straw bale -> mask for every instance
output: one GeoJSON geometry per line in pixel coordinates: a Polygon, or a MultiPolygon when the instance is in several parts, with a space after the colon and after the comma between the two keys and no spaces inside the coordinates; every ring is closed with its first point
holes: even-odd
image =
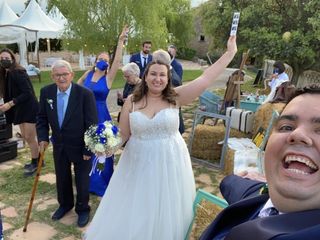
{"type": "Polygon", "coordinates": [[[215,218],[215,217],[224,209],[213,203],[206,200],[202,200],[198,206],[197,205],[194,222],[192,227],[192,231],[190,235],[190,239],[199,239],[202,233],[206,228],[215,218]]]}
{"type": "Polygon", "coordinates": [[[235,150],[232,149],[228,147],[227,150],[225,160],[224,172],[226,175],[233,174],[234,166],[234,160],[235,150]]]}
{"type": "Polygon", "coordinates": [[[229,137],[232,138],[230,137],[239,138],[247,138],[251,135],[249,133],[245,133],[231,128],[230,131],[229,137]]]}
{"type": "Polygon", "coordinates": [[[225,128],[223,125],[211,126],[202,124],[198,124],[195,129],[194,134],[194,136],[192,146],[191,156],[201,159],[208,160],[211,162],[215,162],[220,160],[221,153],[222,149],[222,145],[218,143],[224,139],[225,132],[225,128]]]}
{"type": "Polygon", "coordinates": [[[277,110],[280,114],[286,104],[284,103],[265,103],[259,107],[256,113],[255,112],[253,127],[253,136],[256,135],[260,127],[264,128],[262,129],[267,129],[268,126],[272,115],[273,110],[277,110]]]}

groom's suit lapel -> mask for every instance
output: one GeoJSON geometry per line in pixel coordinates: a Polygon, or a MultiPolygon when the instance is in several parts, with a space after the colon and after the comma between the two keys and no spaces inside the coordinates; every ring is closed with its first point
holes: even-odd
{"type": "Polygon", "coordinates": [[[52,99],[53,101],[52,108],[50,108],[48,115],[49,119],[52,119],[53,121],[52,125],[59,128],[58,118],[57,109],[57,88],[56,84],[52,84],[52,87],[49,88],[48,97],[48,99],[52,99]]]}
{"type": "MultiPolygon", "coordinates": [[[[232,228],[226,236],[225,240],[234,240],[239,239],[239,236],[244,236],[248,239],[256,239],[263,240],[272,239],[275,237],[286,234],[292,236],[291,234],[293,234],[298,231],[302,231],[308,228],[314,227],[320,223],[320,210],[310,210],[308,211],[296,212],[283,214],[261,218],[254,217],[254,219],[247,221],[232,228]]],[[[243,211],[247,211],[244,208],[243,211]]]]}

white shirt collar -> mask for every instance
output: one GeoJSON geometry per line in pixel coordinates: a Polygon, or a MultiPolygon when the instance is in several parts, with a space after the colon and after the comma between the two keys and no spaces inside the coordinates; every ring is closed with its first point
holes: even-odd
{"type": "MultiPolygon", "coordinates": [[[[270,198],[268,200],[260,211],[258,217],[265,217],[269,216],[269,211],[267,211],[271,208],[275,208],[273,203],[272,202],[270,198]]],[[[279,214],[284,214],[280,212],[279,212],[279,214]]]]}
{"type": "Polygon", "coordinates": [[[148,61],[148,58],[149,54],[145,55],[142,50],[140,53],[141,57],[143,57],[147,58],[148,61]]]}

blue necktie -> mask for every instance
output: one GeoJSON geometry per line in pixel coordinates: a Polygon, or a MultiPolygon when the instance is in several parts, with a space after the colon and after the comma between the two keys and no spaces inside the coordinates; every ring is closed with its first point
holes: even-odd
{"type": "Polygon", "coordinates": [[[58,117],[59,127],[61,128],[63,122],[64,116],[64,97],[66,93],[62,92],[60,92],[59,94],[58,92],[57,99],[57,109],[58,117]]]}

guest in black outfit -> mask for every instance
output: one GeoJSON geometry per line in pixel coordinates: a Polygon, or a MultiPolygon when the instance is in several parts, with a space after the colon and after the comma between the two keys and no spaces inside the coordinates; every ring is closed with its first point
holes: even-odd
{"type": "Polygon", "coordinates": [[[55,83],[42,88],[40,94],[40,109],[37,121],[37,131],[39,144],[41,149],[46,148],[49,143],[49,126],[51,129],[52,135],[51,140],[53,147],[53,153],[56,175],[56,182],[59,207],[52,216],[52,220],[59,220],[74,207],[74,198],[72,182],[71,164],[73,164],[77,194],[76,199],[75,210],[78,215],[78,226],[83,227],[88,223],[90,208],[88,204],[89,200],[89,174],[91,167],[91,163],[89,160],[92,154],[85,148],[84,139],[84,134],[89,126],[98,122],[97,112],[94,95],[90,90],[72,82],[74,74],[69,63],[63,60],[58,60],[53,64],[51,77],[55,83]]]}
{"type": "Polygon", "coordinates": [[[39,154],[38,145],[36,138],[36,130],[35,126],[37,113],[39,108],[37,98],[36,98],[32,84],[24,68],[17,63],[13,52],[9,49],[2,49],[0,52],[0,97],[4,99],[4,104],[0,104],[0,111],[5,112],[6,118],[6,122],[9,124],[19,125],[22,137],[28,144],[31,150],[31,163],[25,165],[25,175],[31,175],[36,172],[39,154]]]}
{"type": "MultiPolygon", "coordinates": [[[[139,66],[135,63],[132,62],[127,64],[122,68],[123,75],[126,81],[126,83],[124,87],[122,95],[119,91],[117,94],[117,102],[118,106],[123,106],[124,102],[128,96],[132,93],[135,87],[139,82],[140,84],[141,79],[139,78],[140,72],[139,66]]],[[[118,117],[118,123],[120,119],[120,111],[118,117]]]]}

